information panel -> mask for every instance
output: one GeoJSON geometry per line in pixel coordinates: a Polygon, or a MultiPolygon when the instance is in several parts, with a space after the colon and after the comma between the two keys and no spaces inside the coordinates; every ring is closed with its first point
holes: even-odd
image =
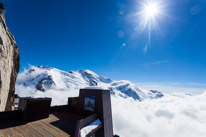
{"type": "Polygon", "coordinates": [[[93,96],[91,97],[85,97],[85,103],[84,108],[85,110],[94,111],[95,99],[95,97],[93,96]]]}

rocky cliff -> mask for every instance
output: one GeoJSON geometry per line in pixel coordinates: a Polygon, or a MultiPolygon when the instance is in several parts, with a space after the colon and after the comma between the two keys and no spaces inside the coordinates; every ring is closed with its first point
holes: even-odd
{"type": "Polygon", "coordinates": [[[10,31],[8,29],[5,20],[4,11],[4,7],[2,3],[0,1],[0,111],[10,110],[12,109],[12,105],[14,101],[15,84],[16,82],[17,74],[19,70],[19,51],[14,38],[10,31]]]}

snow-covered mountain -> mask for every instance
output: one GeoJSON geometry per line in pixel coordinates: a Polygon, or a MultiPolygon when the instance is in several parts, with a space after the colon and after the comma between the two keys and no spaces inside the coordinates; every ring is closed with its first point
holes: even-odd
{"type": "MultiPolygon", "coordinates": [[[[29,66],[31,67],[18,75],[17,83],[15,83],[19,86],[32,88],[35,91],[49,92],[49,90],[52,90],[58,92],[69,92],[73,91],[78,92],[80,88],[82,88],[90,86],[98,86],[110,89],[111,93],[113,96],[117,96],[123,98],[131,98],[135,100],[141,101],[147,98],[159,98],[163,96],[162,92],[152,90],[150,91],[143,91],[137,88],[137,86],[129,81],[122,80],[120,81],[115,81],[103,76],[97,74],[89,70],[80,70],[67,72],[59,70],[60,69],[53,68],[46,66],[29,66]]],[[[29,94],[24,93],[27,95],[29,94]]]]}

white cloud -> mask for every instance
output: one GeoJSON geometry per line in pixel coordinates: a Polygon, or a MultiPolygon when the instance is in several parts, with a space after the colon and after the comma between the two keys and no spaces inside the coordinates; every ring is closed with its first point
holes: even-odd
{"type": "Polygon", "coordinates": [[[200,95],[179,97],[177,96],[167,95],[161,99],[151,100],[146,100],[142,102],[138,102],[117,98],[112,97],[113,117],[114,128],[114,132],[122,137],[205,137],[206,133],[206,118],[205,120],[206,114],[206,92],[200,95]]]}
{"type": "Polygon", "coordinates": [[[138,87],[142,90],[156,90],[167,93],[171,93],[175,92],[180,93],[199,94],[204,93],[202,92],[206,91],[206,84],[196,83],[187,82],[185,83],[180,83],[164,82],[156,83],[150,82],[152,83],[136,83],[137,87],[138,87]]]}
{"type": "MultiPolygon", "coordinates": [[[[158,61],[145,64],[143,64],[147,66],[150,65],[154,65],[159,64],[166,63],[170,62],[167,60],[163,60],[165,61],[158,61]]],[[[145,48],[147,49],[147,45],[145,48]]]]}

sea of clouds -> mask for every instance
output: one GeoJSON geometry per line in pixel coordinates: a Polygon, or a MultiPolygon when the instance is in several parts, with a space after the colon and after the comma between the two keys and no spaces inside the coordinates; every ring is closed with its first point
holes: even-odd
{"type": "Polygon", "coordinates": [[[114,131],[122,137],[205,137],[206,133],[206,92],[200,95],[191,96],[185,95],[167,95],[161,99],[151,100],[146,100],[141,102],[137,102],[130,100],[126,100],[112,97],[113,117],[114,131]]]}
{"type": "MultiPolygon", "coordinates": [[[[113,119],[114,133],[119,135],[122,137],[205,137],[206,133],[206,92],[198,95],[189,95],[181,93],[174,94],[165,94],[164,98],[150,100],[152,99],[145,100],[141,102],[130,99],[126,99],[118,97],[112,95],[111,99],[112,101],[112,109],[113,119]]],[[[78,91],[64,91],[48,90],[47,92],[35,91],[35,87],[26,87],[16,84],[16,92],[21,96],[46,97],[52,97],[52,105],[59,105],[67,103],[68,96],[78,96],[78,91]]]]}

